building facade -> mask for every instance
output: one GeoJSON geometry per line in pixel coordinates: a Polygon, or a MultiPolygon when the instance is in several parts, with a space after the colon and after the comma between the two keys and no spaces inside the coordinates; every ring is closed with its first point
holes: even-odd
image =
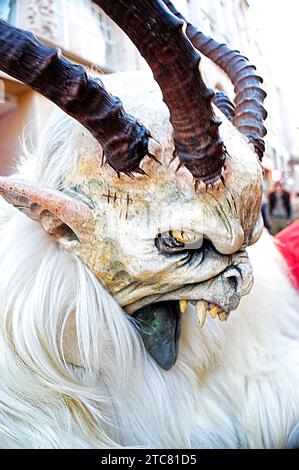
{"type": "MultiPolygon", "coordinates": [[[[116,70],[140,69],[142,60],[137,50],[123,32],[90,0],[0,0],[0,17],[17,27],[31,31],[45,44],[52,47],[60,47],[64,55],[73,62],[84,65],[92,73],[109,73],[116,70]]],[[[12,172],[19,157],[23,138],[34,148],[49,115],[55,106],[46,99],[0,71],[0,174],[5,175],[12,172]]]]}
{"type": "MultiPolygon", "coordinates": [[[[31,30],[41,41],[50,46],[59,46],[65,56],[74,62],[82,64],[92,73],[109,73],[113,71],[141,69],[148,67],[132,43],[120,29],[90,0],[15,0],[0,0],[0,17],[20,28],[31,30]]],[[[268,94],[266,105],[269,115],[266,125],[268,132],[266,139],[266,152],[264,160],[267,182],[271,183],[271,169],[279,168],[290,183],[293,178],[293,186],[299,184],[296,180],[296,164],[292,155],[293,142],[281,91],[275,83],[261,52],[256,33],[250,20],[250,3],[246,0],[174,0],[176,7],[206,34],[239,50],[253,62],[264,79],[264,86],[268,94]]],[[[24,129],[34,146],[50,113],[54,106],[50,102],[9,77],[1,73],[0,78],[0,174],[10,174],[20,153],[21,137],[24,129]]],[[[219,68],[203,57],[202,60],[204,77],[209,86],[224,91],[229,97],[233,98],[233,88],[229,80],[219,68]]]]}

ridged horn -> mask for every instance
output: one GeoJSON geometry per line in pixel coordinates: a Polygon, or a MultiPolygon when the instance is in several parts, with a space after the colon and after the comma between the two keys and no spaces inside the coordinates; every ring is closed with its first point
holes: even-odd
{"type": "Polygon", "coordinates": [[[46,97],[88,129],[101,145],[108,163],[115,171],[129,173],[138,170],[141,159],[148,154],[149,131],[132,116],[126,113],[120,99],[110,94],[105,88],[100,79],[90,77],[84,67],[72,63],[62,56],[59,49],[46,47],[38,41],[32,33],[13,27],[0,19],[0,69],[46,97]]]}
{"type": "Polygon", "coordinates": [[[94,0],[116,23],[130,38],[139,50],[151,68],[155,79],[161,88],[164,100],[170,110],[170,118],[174,131],[175,150],[182,164],[186,166],[197,182],[201,180],[206,184],[215,182],[220,178],[225,159],[225,153],[223,143],[219,135],[219,129],[220,121],[215,117],[211,103],[214,92],[206,87],[199,70],[200,55],[187,38],[185,32],[185,22],[173,15],[164,4],[162,0],[94,0]]]}
{"type": "Polygon", "coordinates": [[[221,91],[218,91],[214,96],[212,101],[223,113],[231,122],[234,118],[235,114],[235,109],[234,105],[226,95],[221,91]]]}
{"type": "Polygon", "coordinates": [[[263,105],[266,93],[260,86],[263,81],[261,77],[257,75],[255,66],[250,64],[247,58],[241,55],[239,51],[230,49],[226,44],[221,44],[210,37],[205,35],[190,23],[180,14],[169,0],[163,0],[165,4],[174,15],[187,22],[186,34],[196,49],[197,49],[221,68],[228,76],[234,85],[235,97],[235,114],[233,122],[240,132],[244,134],[254,146],[256,152],[261,160],[265,150],[264,136],[267,132],[264,126],[264,121],[267,117],[267,113],[263,105]]]}

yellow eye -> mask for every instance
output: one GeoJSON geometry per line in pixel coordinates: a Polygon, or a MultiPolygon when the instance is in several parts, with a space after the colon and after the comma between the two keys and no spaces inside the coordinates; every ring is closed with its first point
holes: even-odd
{"type": "Polygon", "coordinates": [[[173,238],[180,243],[184,244],[188,243],[189,239],[189,237],[188,232],[186,232],[182,230],[174,230],[170,232],[173,238]]]}
{"type": "Polygon", "coordinates": [[[158,234],[155,240],[155,244],[158,250],[163,254],[167,256],[171,256],[175,254],[189,253],[193,250],[197,250],[197,251],[202,249],[204,240],[202,234],[187,230],[174,230],[159,234],[158,234]]]}
{"type": "Polygon", "coordinates": [[[174,230],[170,232],[173,238],[178,242],[182,244],[187,245],[193,244],[199,241],[203,242],[202,241],[202,235],[198,233],[187,230],[174,230]]]}

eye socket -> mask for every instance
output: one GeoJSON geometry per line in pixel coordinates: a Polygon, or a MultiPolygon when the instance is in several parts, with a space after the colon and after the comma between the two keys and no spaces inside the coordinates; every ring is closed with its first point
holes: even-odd
{"type": "Polygon", "coordinates": [[[199,236],[199,234],[182,230],[175,230],[158,234],[155,240],[155,244],[159,252],[165,255],[171,255],[181,253],[190,253],[201,250],[205,241],[203,237],[199,236]]]}
{"type": "Polygon", "coordinates": [[[157,248],[160,253],[166,256],[169,256],[178,253],[182,253],[186,251],[185,248],[185,244],[178,240],[174,237],[172,231],[167,231],[169,232],[159,233],[155,239],[155,244],[157,248]]]}
{"type": "Polygon", "coordinates": [[[193,234],[182,231],[167,231],[169,232],[159,233],[155,239],[155,245],[159,252],[165,256],[172,256],[176,254],[188,254],[190,259],[196,254],[203,253],[207,250],[211,250],[216,251],[212,243],[208,240],[194,233],[193,234]],[[186,240],[186,243],[183,241],[186,240]]]}

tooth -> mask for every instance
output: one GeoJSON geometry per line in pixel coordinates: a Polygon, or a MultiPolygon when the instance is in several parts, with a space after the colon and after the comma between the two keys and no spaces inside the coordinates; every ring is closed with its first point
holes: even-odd
{"type": "Polygon", "coordinates": [[[217,305],[215,306],[211,309],[210,310],[210,314],[212,318],[216,318],[216,317],[218,313],[218,311],[220,311],[219,307],[217,305]]]}
{"type": "Polygon", "coordinates": [[[204,325],[206,318],[206,302],[204,301],[198,301],[196,304],[196,310],[199,323],[200,327],[202,328],[204,325]]]}
{"type": "Polygon", "coordinates": [[[180,300],[179,302],[180,306],[180,309],[182,314],[185,313],[185,312],[187,308],[188,300],[180,300]]]}
{"type": "Polygon", "coordinates": [[[219,319],[222,321],[226,320],[226,313],[222,311],[218,314],[219,319]]]}

